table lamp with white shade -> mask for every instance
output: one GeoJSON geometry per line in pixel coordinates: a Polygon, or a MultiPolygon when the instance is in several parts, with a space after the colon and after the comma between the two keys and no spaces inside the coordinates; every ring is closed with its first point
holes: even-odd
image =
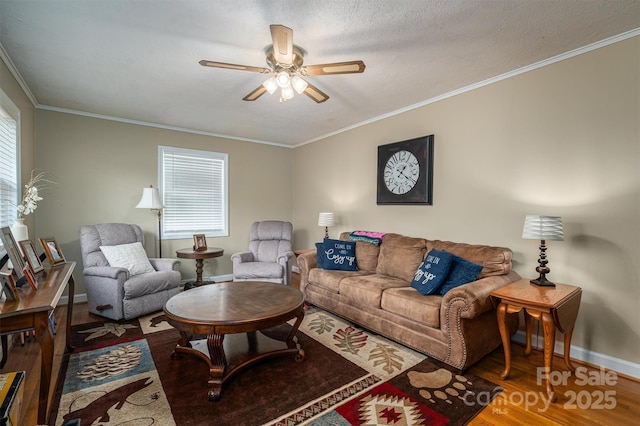
{"type": "Polygon", "coordinates": [[[539,274],[538,278],[530,281],[532,283],[541,286],[555,286],[555,284],[549,281],[545,276],[551,271],[547,265],[548,261],[546,257],[546,240],[564,241],[562,221],[561,217],[553,216],[526,215],[522,236],[523,239],[532,239],[541,240],[540,248],[540,256],[538,261],[539,265],[536,270],[539,274]]]}
{"type": "Polygon", "coordinates": [[[328,229],[328,227],[334,226],[335,224],[334,212],[320,212],[319,215],[318,222],[318,226],[324,226],[325,228],[325,237],[323,238],[329,238],[328,229]]]}

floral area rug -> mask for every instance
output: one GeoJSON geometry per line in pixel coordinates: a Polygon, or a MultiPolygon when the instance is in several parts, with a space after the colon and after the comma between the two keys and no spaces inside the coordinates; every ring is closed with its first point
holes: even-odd
{"type": "MultiPolygon", "coordinates": [[[[272,358],[240,372],[224,384],[221,401],[212,402],[207,399],[208,366],[196,357],[186,355],[174,361],[171,356],[180,334],[168,324],[161,313],[122,323],[104,322],[72,327],[72,337],[75,352],[65,357],[52,405],[51,424],[61,425],[79,418],[82,425],[288,425],[460,425],[468,423],[484,406],[472,403],[479,392],[494,398],[502,388],[476,376],[457,374],[448,367],[410,349],[355,326],[340,318],[315,308],[309,308],[297,336],[306,358],[300,363],[289,357],[272,358]]],[[[291,326],[285,324],[262,332],[267,336],[284,340],[291,326]]]]}

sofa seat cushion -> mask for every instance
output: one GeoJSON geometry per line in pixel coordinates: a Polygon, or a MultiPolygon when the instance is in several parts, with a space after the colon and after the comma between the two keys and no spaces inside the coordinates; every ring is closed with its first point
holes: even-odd
{"type": "Polygon", "coordinates": [[[432,295],[424,296],[418,291],[412,287],[388,288],[382,295],[381,306],[383,310],[393,313],[427,326],[435,328],[440,328],[440,309],[442,301],[442,296],[438,295],[432,295]]]}
{"type": "Polygon", "coordinates": [[[371,272],[359,271],[326,270],[317,268],[314,268],[309,271],[309,283],[323,288],[329,290],[334,293],[339,293],[339,285],[342,280],[349,277],[358,276],[371,275],[371,272]]]}
{"type": "Polygon", "coordinates": [[[407,285],[412,281],[417,270],[424,258],[426,251],[426,240],[419,238],[408,237],[397,234],[386,234],[380,247],[380,253],[376,273],[404,280],[407,285]]]}
{"type": "Polygon", "coordinates": [[[407,287],[408,283],[401,279],[386,276],[378,274],[372,275],[356,276],[345,278],[339,283],[339,293],[345,298],[355,305],[363,305],[377,308],[381,308],[381,301],[383,292],[389,288],[407,287]]]}
{"type": "Polygon", "coordinates": [[[124,283],[124,299],[130,300],[147,295],[178,287],[180,283],[181,276],[179,271],[160,271],[132,276],[124,283]]]}

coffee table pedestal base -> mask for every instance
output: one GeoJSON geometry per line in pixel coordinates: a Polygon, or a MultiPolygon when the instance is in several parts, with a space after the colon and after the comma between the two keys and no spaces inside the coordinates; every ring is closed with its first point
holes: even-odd
{"type": "Polygon", "coordinates": [[[261,331],[235,334],[216,334],[208,335],[207,339],[195,340],[190,340],[185,332],[181,332],[181,337],[171,356],[172,359],[180,359],[182,353],[193,355],[204,361],[209,366],[208,397],[209,401],[218,401],[222,397],[222,385],[237,373],[250,366],[269,358],[284,356],[293,356],[296,361],[302,361],[305,356],[304,350],[300,348],[295,334],[301,321],[301,317],[293,327],[291,332],[285,341],[274,339],[265,335],[261,331]]]}

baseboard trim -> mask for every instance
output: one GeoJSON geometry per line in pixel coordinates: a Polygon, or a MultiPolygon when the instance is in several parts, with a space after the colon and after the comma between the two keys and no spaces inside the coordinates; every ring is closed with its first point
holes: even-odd
{"type": "MultiPolygon", "coordinates": [[[[571,358],[580,361],[593,365],[603,367],[636,379],[640,379],[640,364],[628,361],[618,358],[588,350],[579,346],[571,345],[571,358]]],[[[536,348],[544,348],[544,337],[532,333],[532,345],[536,348]]],[[[513,340],[522,344],[526,344],[526,333],[520,330],[513,336],[513,340]]],[[[554,353],[560,355],[564,354],[563,342],[555,341],[554,353]]]]}

